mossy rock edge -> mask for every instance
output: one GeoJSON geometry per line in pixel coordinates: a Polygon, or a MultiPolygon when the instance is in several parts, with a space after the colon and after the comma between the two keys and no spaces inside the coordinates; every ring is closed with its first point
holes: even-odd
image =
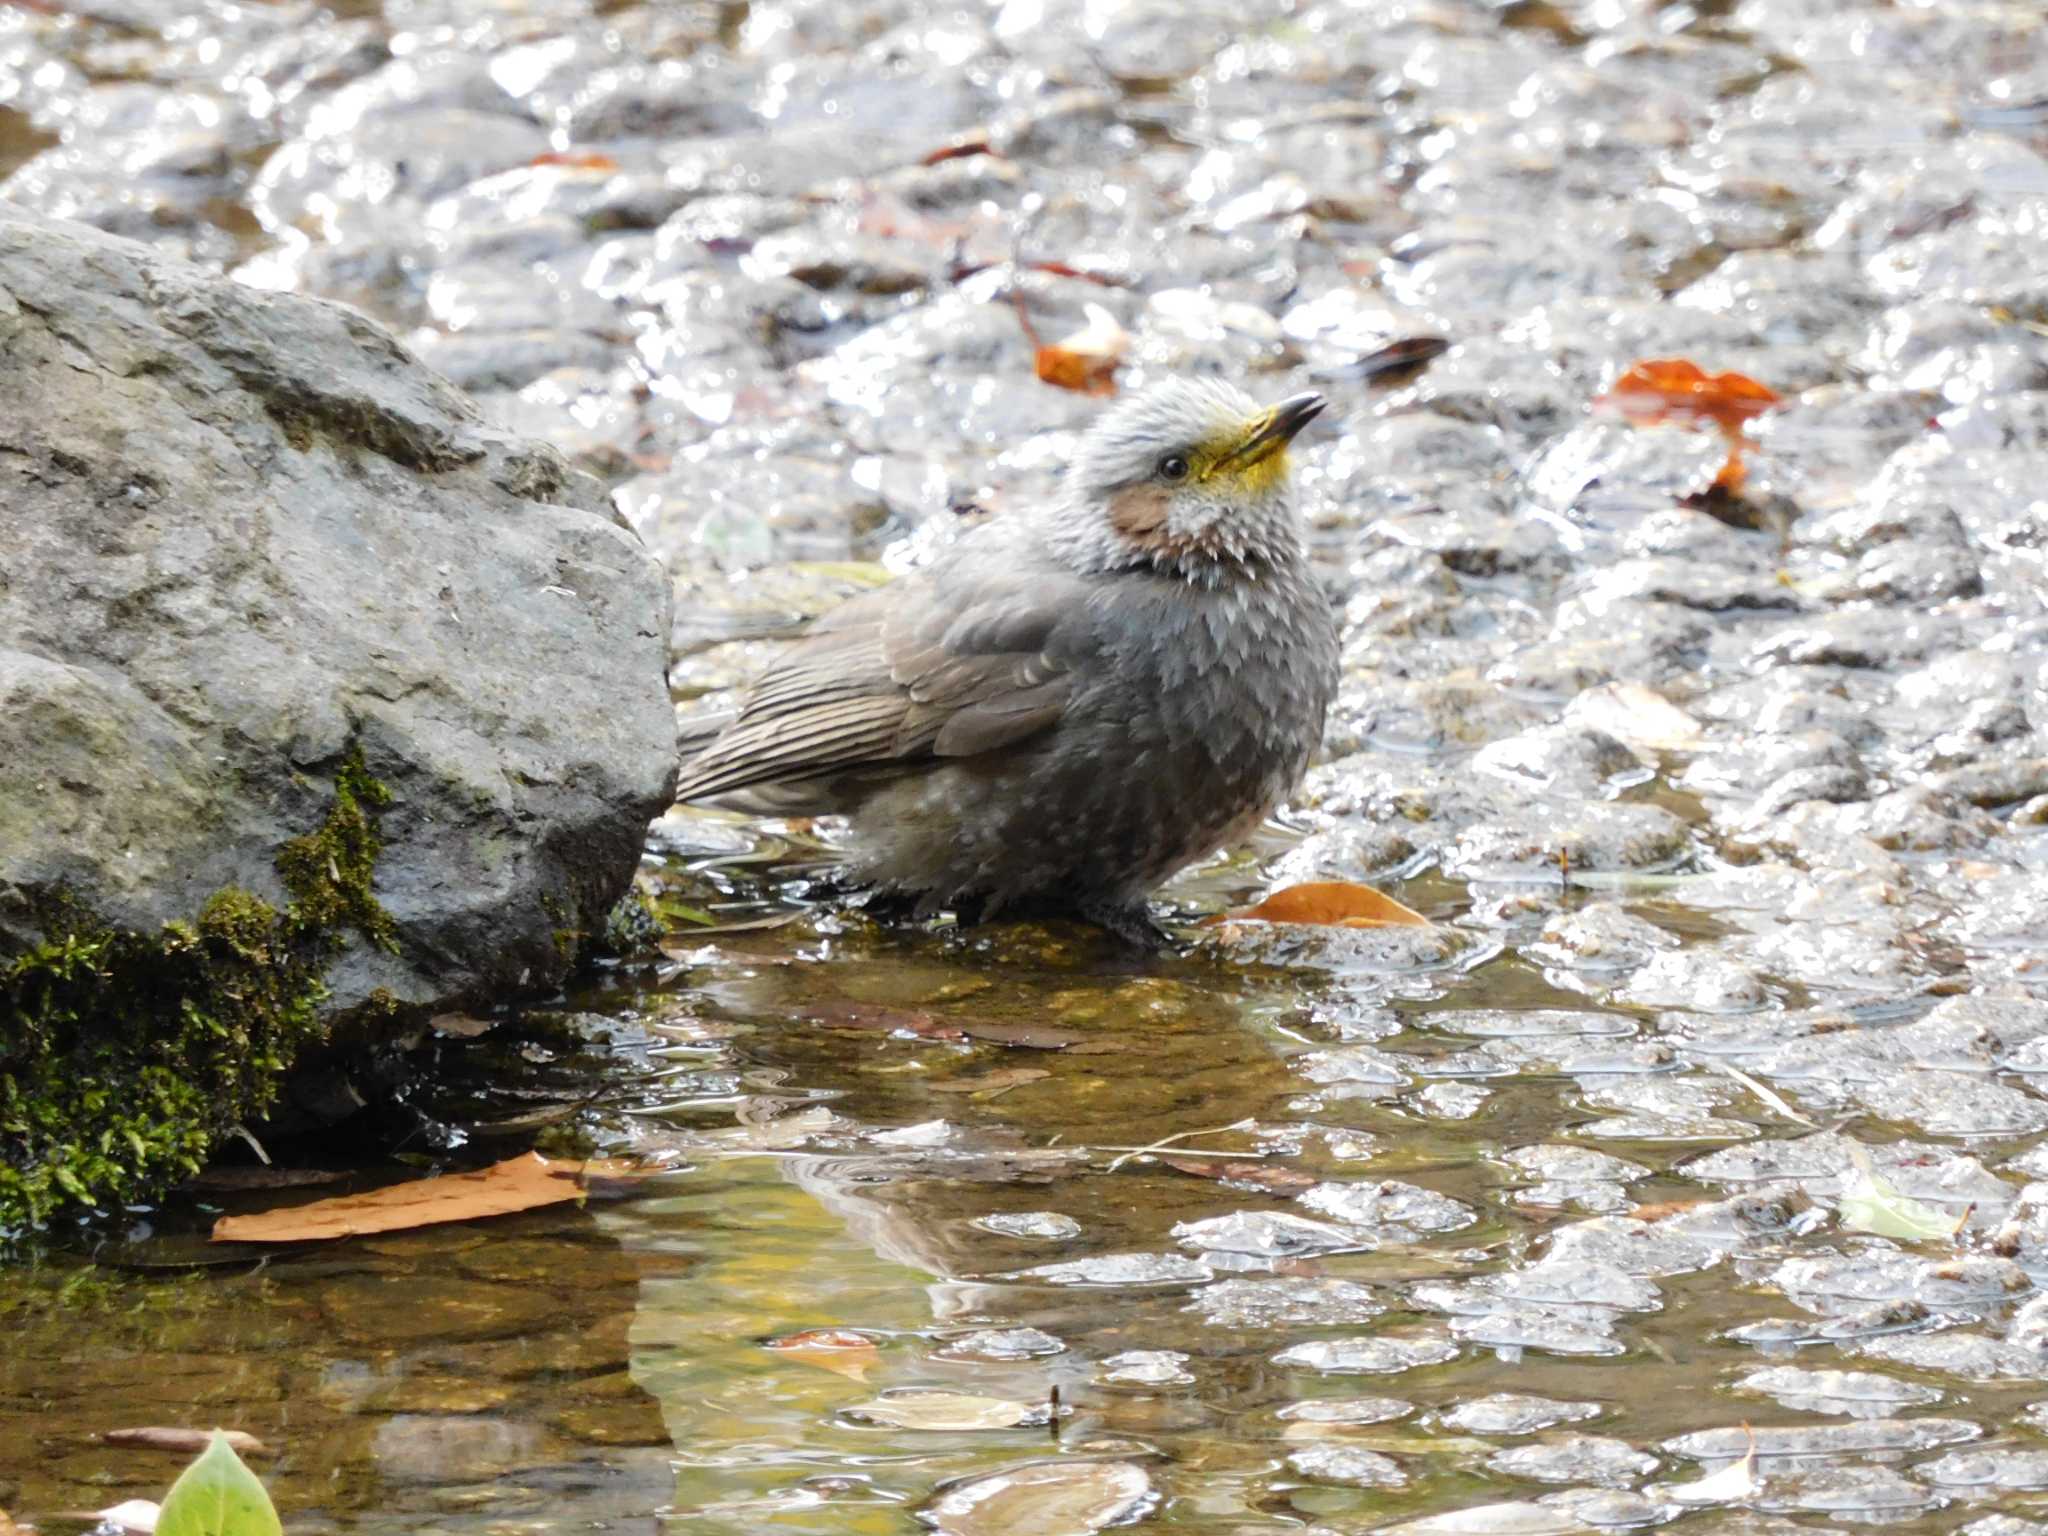
{"type": "Polygon", "coordinates": [[[395,924],[371,892],[371,881],[382,845],[375,820],[390,792],[367,772],[359,746],[351,747],[335,772],[333,803],[318,830],[284,844],[275,862],[289,899],[281,909],[243,889],[216,892],[190,922],[170,922],[154,933],[110,930],[59,904],[45,915],[46,942],[0,966],[0,1238],[41,1224],[68,1208],[106,1206],[145,1197],[198,1170],[219,1133],[263,1114],[299,1051],[326,1038],[334,1021],[321,1018],[326,964],[352,941],[396,949],[395,924]]]}

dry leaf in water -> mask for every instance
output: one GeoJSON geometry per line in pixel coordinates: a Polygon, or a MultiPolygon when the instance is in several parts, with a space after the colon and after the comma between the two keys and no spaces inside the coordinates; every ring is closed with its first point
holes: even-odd
{"type": "Polygon", "coordinates": [[[1092,303],[1085,306],[1086,326],[1052,345],[1041,344],[1019,294],[1016,299],[1020,319],[1035,350],[1034,366],[1038,378],[1050,385],[1091,395],[1110,395],[1116,391],[1115,374],[1128,349],[1130,337],[1104,307],[1092,303]]]}
{"type": "Polygon", "coordinates": [[[960,1027],[971,1038],[977,1041],[1034,1050],[1063,1051],[1078,1047],[1085,1053],[1089,1047],[1096,1044],[1080,1033],[1051,1026],[1031,1024],[1011,1024],[994,1021],[963,1020],[960,1027]]]}
{"type": "Polygon", "coordinates": [[[1020,1086],[1047,1078],[1051,1075],[1047,1070],[1036,1068],[1015,1067],[998,1069],[973,1077],[928,1084],[930,1092],[957,1094],[969,1094],[991,1097],[1020,1086]]]}
{"type": "Polygon", "coordinates": [[[1746,473],[1742,458],[1743,424],[1782,403],[1780,396],[1763,384],[1735,372],[1709,374],[1687,359],[1645,360],[1631,365],[1595,405],[1614,409],[1632,423],[1649,424],[1675,420],[1710,421],[1719,428],[1728,446],[1728,454],[1713,487],[1731,494],[1739,490],[1746,473]]]}
{"type": "Polygon", "coordinates": [[[480,1037],[494,1028],[494,1021],[456,1012],[437,1014],[429,1019],[429,1026],[438,1033],[448,1036],[467,1039],[480,1037]]]}
{"type": "Polygon", "coordinates": [[[1407,374],[1446,352],[1451,344],[1445,337],[1422,335],[1391,341],[1335,372],[1365,380],[1379,380],[1390,376],[1407,374]]]}
{"type": "Polygon", "coordinates": [[[846,1329],[812,1329],[770,1340],[763,1347],[793,1361],[833,1372],[862,1382],[879,1360],[879,1350],[874,1341],[862,1334],[846,1329]]]}
{"type": "Polygon", "coordinates": [[[1275,1166],[1249,1159],[1187,1155],[1159,1152],[1152,1155],[1162,1164],[1179,1172],[1232,1185],[1257,1188],[1278,1194],[1292,1196],[1315,1186],[1320,1180],[1299,1170],[1275,1166]]]}
{"type": "Polygon", "coordinates": [[[932,1389],[906,1389],[845,1409],[848,1416],[892,1428],[934,1431],[1001,1429],[1046,1422],[1047,1407],[1014,1400],[932,1389]]]}
{"type": "Polygon", "coordinates": [[[1203,919],[1204,926],[1240,921],[1366,928],[1392,926],[1430,926],[1426,918],[1370,887],[1350,882],[1329,881],[1298,884],[1275,891],[1251,908],[1203,919]]]}
{"type": "Polygon", "coordinates": [[[919,160],[919,164],[928,167],[953,159],[987,155],[1003,158],[992,146],[988,132],[984,129],[970,131],[929,152],[919,160]]]}
{"type": "MultiPolygon", "coordinates": [[[[158,1450],[194,1455],[204,1452],[212,1442],[213,1432],[175,1427],[150,1426],[106,1431],[98,1438],[109,1446],[158,1450]]],[[[218,1432],[230,1447],[239,1454],[269,1454],[269,1448],[257,1437],[241,1431],[224,1430],[218,1432]]]]}
{"type": "Polygon", "coordinates": [[[963,1028],[926,1011],[897,1008],[888,1005],[847,1000],[830,1000],[806,1005],[800,1017],[828,1028],[869,1030],[909,1034],[926,1040],[959,1041],[968,1038],[963,1028]]]}
{"type": "Polygon", "coordinates": [[[534,157],[529,163],[536,167],[553,167],[572,170],[609,173],[619,170],[618,162],[612,156],[597,152],[567,152],[549,151],[534,157]]]}
{"type": "Polygon", "coordinates": [[[569,1160],[551,1161],[530,1153],[470,1173],[446,1175],[259,1213],[221,1217],[214,1225],[212,1241],[289,1242],[329,1239],[402,1230],[513,1213],[581,1199],[586,1172],[629,1173],[631,1167],[569,1160]]]}

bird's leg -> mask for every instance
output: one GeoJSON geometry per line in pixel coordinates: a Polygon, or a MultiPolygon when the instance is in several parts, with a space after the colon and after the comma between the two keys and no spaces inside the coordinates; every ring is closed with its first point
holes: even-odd
{"type": "Polygon", "coordinates": [[[1179,949],[1178,941],[1155,921],[1147,904],[1141,902],[1126,904],[1093,901],[1080,907],[1080,915],[1134,948],[1152,954],[1179,949]]]}
{"type": "Polygon", "coordinates": [[[806,898],[828,903],[842,903],[875,889],[870,883],[862,880],[844,865],[836,865],[806,876],[804,880],[804,894],[806,898]]]}
{"type": "Polygon", "coordinates": [[[871,888],[858,909],[870,919],[880,923],[891,923],[905,920],[919,915],[920,899],[919,894],[886,887],[871,888]]]}

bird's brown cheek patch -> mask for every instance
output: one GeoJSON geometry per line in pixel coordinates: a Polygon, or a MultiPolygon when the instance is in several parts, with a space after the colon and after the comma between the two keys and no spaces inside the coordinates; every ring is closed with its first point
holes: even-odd
{"type": "Polygon", "coordinates": [[[1111,527],[1125,542],[1147,552],[1159,550],[1171,542],[1169,530],[1169,493],[1164,486],[1147,484],[1125,488],[1111,498],[1109,509],[1111,527]]]}

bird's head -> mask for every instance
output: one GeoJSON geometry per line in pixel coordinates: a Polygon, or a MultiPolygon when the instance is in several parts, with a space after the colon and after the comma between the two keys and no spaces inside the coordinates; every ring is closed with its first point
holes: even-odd
{"type": "Polygon", "coordinates": [[[1326,403],[1318,393],[1299,394],[1263,408],[1242,390],[1216,379],[1168,380],[1128,398],[1106,411],[1084,436],[1069,474],[1069,493],[1060,530],[1076,557],[1101,569],[1149,566],[1197,580],[1290,555],[1299,548],[1299,528],[1294,514],[1288,445],[1326,403]]]}

